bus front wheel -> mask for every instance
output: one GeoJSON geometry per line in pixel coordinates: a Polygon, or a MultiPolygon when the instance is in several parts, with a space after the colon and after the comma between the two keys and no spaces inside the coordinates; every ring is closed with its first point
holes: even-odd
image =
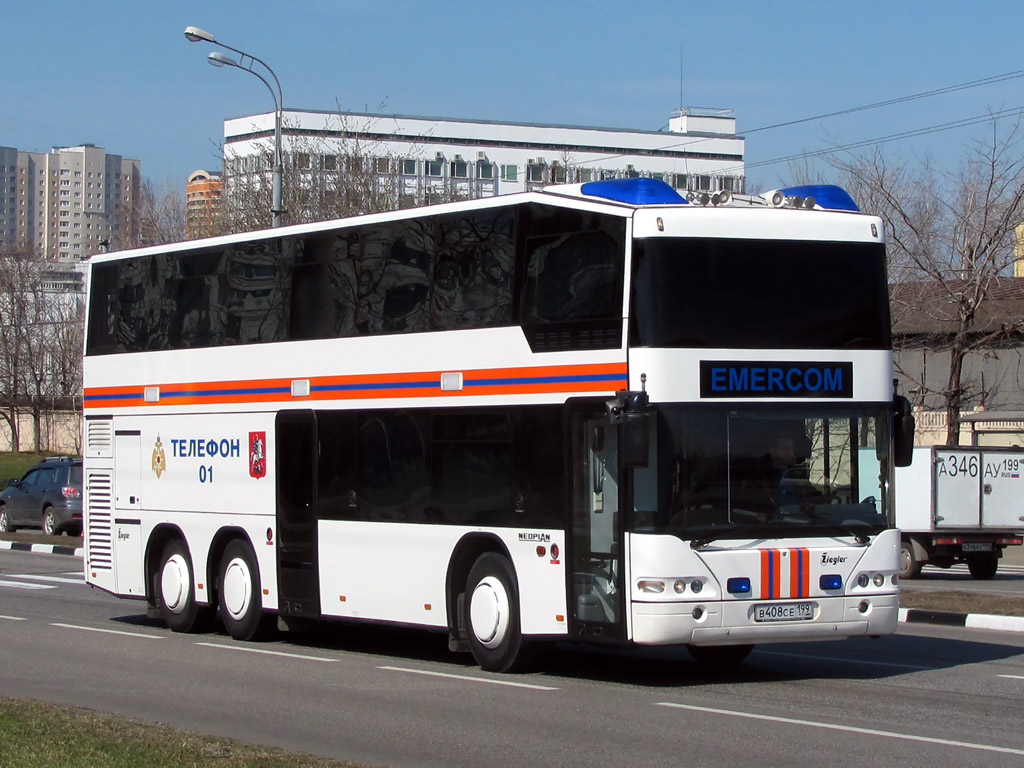
{"type": "Polygon", "coordinates": [[[229,635],[235,639],[245,641],[262,639],[269,634],[273,617],[262,612],[261,603],[261,582],[257,563],[251,548],[245,541],[235,540],[228,543],[221,561],[218,595],[222,621],[229,635]]]}
{"type": "Polygon", "coordinates": [[[510,672],[524,661],[525,644],[521,632],[518,592],[514,570],[506,557],[494,553],[485,553],[478,558],[469,572],[466,590],[466,615],[468,642],[473,656],[483,670],[496,672],[510,672]]]}
{"type": "Polygon", "coordinates": [[[172,540],[166,544],[162,553],[160,569],[156,576],[156,591],[159,596],[161,615],[167,627],[176,632],[190,633],[205,631],[212,621],[214,610],[211,606],[200,605],[195,599],[193,571],[188,549],[181,540],[172,540]]]}

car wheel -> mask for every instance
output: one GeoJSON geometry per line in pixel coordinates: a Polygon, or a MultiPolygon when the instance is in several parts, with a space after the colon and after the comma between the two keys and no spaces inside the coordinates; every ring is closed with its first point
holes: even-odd
{"type": "Polygon", "coordinates": [[[522,668],[534,659],[533,649],[522,638],[517,584],[513,567],[506,557],[493,553],[485,553],[478,558],[469,572],[466,590],[466,616],[468,643],[475,660],[486,671],[507,672],[522,668]]]}
{"type": "Polygon", "coordinates": [[[0,506],[0,532],[13,532],[17,529],[11,523],[7,513],[6,506],[0,506]]]}
{"type": "Polygon", "coordinates": [[[57,535],[58,533],[55,513],[54,512],[52,507],[48,506],[42,511],[42,525],[43,533],[47,535],[57,535]]]}
{"type": "Polygon", "coordinates": [[[269,635],[273,627],[274,617],[262,611],[261,601],[262,593],[260,576],[254,553],[247,542],[235,539],[228,544],[222,557],[218,590],[218,597],[221,613],[221,619],[229,635],[237,640],[250,641],[263,639],[269,635]]]}
{"type": "Polygon", "coordinates": [[[172,540],[166,544],[161,557],[160,567],[155,576],[155,592],[159,597],[161,615],[165,623],[172,631],[188,633],[204,631],[210,627],[216,610],[211,606],[203,606],[196,602],[194,592],[194,580],[191,559],[187,549],[181,540],[172,540]]]}

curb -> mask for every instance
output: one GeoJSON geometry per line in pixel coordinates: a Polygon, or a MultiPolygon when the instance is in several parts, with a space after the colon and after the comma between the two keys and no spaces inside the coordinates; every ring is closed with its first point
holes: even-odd
{"type": "Polygon", "coordinates": [[[32,544],[25,542],[0,541],[0,550],[8,550],[51,554],[66,555],[84,557],[85,551],[84,547],[75,547],[59,545],[39,544],[32,544]]]}
{"type": "Polygon", "coordinates": [[[1024,617],[978,614],[969,614],[918,609],[908,609],[900,608],[899,613],[899,621],[907,623],[924,623],[948,626],[1020,632],[1024,632],[1024,617]]]}

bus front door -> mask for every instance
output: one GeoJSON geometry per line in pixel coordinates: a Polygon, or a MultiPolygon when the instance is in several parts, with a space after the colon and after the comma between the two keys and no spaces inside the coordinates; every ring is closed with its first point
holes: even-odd
{"type": "Polygon", "coordinates": [[[625,640],[625,625],[623,613],[623,562],[621,502],[618,463],[618,428],[608,424],[602,403],[600,410],[589,408],[571,414],[571,443],[573,447],[572,572],[572,610],[578,636],[593,640],[625,640]]]}
{"type": "Polygon", "coordinates": [[[317,421],[313,411],[282,411],[276,417],[276,470],[277,552],[279,607],[281,616],[319,618],[320,612],[317,524],[317,421]]]}

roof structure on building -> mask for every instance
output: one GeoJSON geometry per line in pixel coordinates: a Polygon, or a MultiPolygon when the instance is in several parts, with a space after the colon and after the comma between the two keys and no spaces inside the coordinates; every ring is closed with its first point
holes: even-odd
{"type": "MultiPolygon", "coordinates": [[[[974,290],[973,281],[954,280],[942,283],[935,281],[919,281],[890,285],[890,300],[893,316],[893,333],[897,336],[928,335],[947,335],[955,332],[959,317],[957,301],[963,296],[970,296],[974,290]]],[[[993,332],[1006,324],[1024,320],[1024,277],[996,277],[989,283],[986,294],[979,305],[971,331],[979,333],[993,332]]]]}

